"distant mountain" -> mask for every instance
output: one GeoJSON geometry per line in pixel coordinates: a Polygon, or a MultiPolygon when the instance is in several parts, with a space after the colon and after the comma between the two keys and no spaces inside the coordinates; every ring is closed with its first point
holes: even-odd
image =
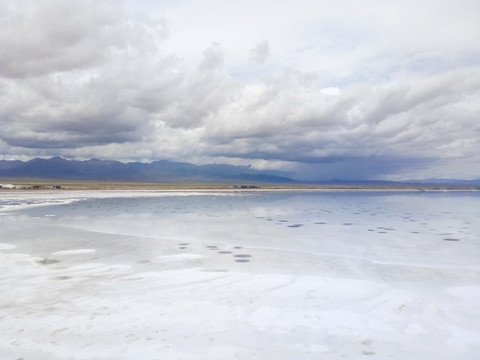
{"type": "Polygon", "coordinates": [[[134,162],[124,163],[118,161],[93,159],[84,161],[68,160],[58,157],[47,159],[36,158],[25,162],[0,160],[0,177],[17,178],[45,178],[75,180],[104,180],[115,181],[193,183],[197,182],[212,183],[234,183],[238,182],[273,183],[291,184],[297,181],[284,176],[280,172],[255,170],[248,166],[217,165],[213,164],[199,166],[188,163],[163,160],[147,163],[134,162]]]}
{"type": "Polygon", "coordinates": [[[391,186],[411,185],[410,183],[406,183],[394,181],[380,180],[352,180],[338,179],[334,178],[336,179],[318,181],[314,183],[321,185],[355,186],[362,186],[366,187],[375,186],[379,187],[384,186],[386,187],[391,186]]]}
{"type": "Polygon", "coordinates": [[[22,162],[17,160],[15,161],[0,160],[0,170],[5,169],[7,169],[15,167],[21,164],[22,164],[22,162]]]}
{"type": "Polygon", "coordinates": [[[58,157],[47,159],[36,158],[29,161],[14,161],[0,160],[0,177],[7,178],[37,178],[75,180],[97,180],[143,182],[184,183],[212,183],[247,184],[255,183],[286,184],[304,184],[334,186],[371,187],[465,187],[480,187],[480,180],[432,179],[406,181],[402,182],[381,180],[354,180],[336,179],[316,181],[304,181],[292,179],[279,171],[266,171],[256,170],[248,166],[216,165],[218,164],[196,165],[184,162],[177,162],[161,160],[150,163],[131,162],[125,163],[117,161],[93,159],[84,161],[70,160],[58,157]]]}
{"type": "Polygon", "coordinates": [[[445,185],[458,186],[480,186],[480,179],[472,179],[468,180],[460,179],[454,179],[436,178],[433,178],[429,179],[425,179],[417,182],[420,182],[426,184],[434,185],[437,184],[445,185]]]}
{"type": "Polygon", "coordinates": [[[433,179],[415,180],[399,181],[377,180],[356,180],[334,179],[330,180],[316,181],[315,184],[320,185],[354,186],[363,187],[403,187],[407,186],[410,187],[415,186],[420,188],[425,187],[480,187],[480,179],[467,180],[455,179],[433,179]]]}

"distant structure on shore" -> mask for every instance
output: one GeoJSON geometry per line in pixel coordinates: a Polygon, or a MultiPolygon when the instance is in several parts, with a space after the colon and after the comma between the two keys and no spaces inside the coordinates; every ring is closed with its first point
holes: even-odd
{"type": "Polygon", "coordinates": [[[0,189],[5,190],[39,190],[58,189],[62,189],[62,185],[54,185],[50,186],[46,185],[22,185],[4,184],[0,184],[0,189]]]}
{"type": "Polygon", "coordinates": [[[15,185],[11,184],[0,184],[0,189],[15,189],[16,187],[15,185]]]}

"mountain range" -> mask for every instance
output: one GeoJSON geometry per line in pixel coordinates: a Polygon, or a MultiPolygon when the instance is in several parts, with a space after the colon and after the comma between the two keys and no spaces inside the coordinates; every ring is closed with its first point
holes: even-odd
{"type": "Polygon", "coordinates": [[[131,162],[125,163],[117,161],[92,159],[84,161],[70,160],[58,157],[48,159],[36,158],[25,162],[17,161],[0,160],[0,177],[9,178],[33,178],[79,180],[96,180],[146,182],[185,183],[225,183],[248,182],[273,183],[295,183],[296,181],[278,172],[256,170],[248,166],[217,165],[219,164],[197,165],[184,162],[175,162],[164,160],[156,161],[151,163],[131,162]]]}
{"type": "Polygon", "coordinates": [[[36,158],[25,162],[17,160],[0,160],[0,178],[32,178],[78,180],[97,180],[143,182],[178,183],[253,183],[338,185],[355,186],[448,186],[480,187],[480,179],[472,180],[442,179],[429,179],[399,182],[382,180],[349,180],[335,179],[312,181],[303,181],[289,177],[285,172],[276,171],[256,170],[249,166],[218,165],[220,164],[196,165],[184,162],[177,162],[162,160],[149,163],[133,162],[124,163],[118,161],[93,159],[82,161],[54,157],[49,159],[36,158]]]}

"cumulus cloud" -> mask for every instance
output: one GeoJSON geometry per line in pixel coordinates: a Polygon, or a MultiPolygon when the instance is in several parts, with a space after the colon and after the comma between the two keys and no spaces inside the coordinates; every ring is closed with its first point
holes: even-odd
{"type": "Polygon", "coordinates": [[[410,161],[412,168],[422,159],[424,165],[442,153],[442,157],[464,157],[472,155],[464,151],[472,145],[479,128],[474,121],[476,110],[467,107],[466,103],[473,104],[474,100],[468,97],[478,97],[478,87],[480,79],[476,74],[477,68],[469,71],[447,74],[436,78],[420,79],[414,82],[391,84],[383,86],[351,86],[339,96],[332,97],[324,94],[322,90],[296,88],[285,79],[277,83],[287,85],[277,88],[270,86],[246,86],[237,101],[225,105],[207,128],[204,141],[210,144],[215,155],[228,153],[232,156],[250,158],[259,156],[265,159],[282,160],[303,163],[348,163],[348,159],[355,159],[356,163],[375,163],[378,171],[388,173],[392,171],[388,163],[406,166],[410,161]],[[455,146],[457,139],[469,140],[455,146]],[[228,123],[221,120],[226,118],[232,119],[228,123]],[[446,144],[452,144],[447,152],[446,144]]]}
{"type": "Polygon", "coordinates": [[[2,30],[0,34],[0,42],[2,46],[2,51],[0,55],[0,75],[8,77],[20,77],[41,75],[56,72],[88,67],[99,63],[106,57],[112,48],[123,48],[126,44],[126,38],[122,36],[115,36],[120,32],[124,32],[126,24],[120,21],[120,8],[112,2],[98,2],[88,0],[82,3],[74,2],[66,2],[47,0],[39,4],[35,1],[0,1],[0,10],[2,18],[2,30]]]}
{"type": "Polygon", "coordinates": [[[270,55],[270,46],[268,41],[264,41],[260,43],[259,43],[256,47],[250,50],[250,60],[251,62],[263,64],[270,55]]]}
{"type": "Polygon", "coordinates": [[[210,71],[215,70],[221,68],[224,62],[223,55],[221,48],[221,44],[217,42],[213,42],[211,46],[204,50],[203,54],[203,58],[199,65],[199,69],[202,71],[210,71]]]}
{"type": "Polygon", "coordinates": [[[407,7],[373,0],[354,11],[343,3],[314,3],[315,10],[279,1],[274,12],[270,12],[271,2],[217,3],[220,16],[212,17],[209,2],[154,5],[140,2],[96,1],[79,2],[58,0],[13,2],[0,0],[0,151],[3,158],[25,158],[37,156],[99,157],[126,160],[152,161],[163,158],[182,161],[225,162],[296,171],[297,177],[322,178],[336,177],[479,176],[480,100],[480,52],[471,34],[480,30],[473,13],[479,6],[468,0],[462,6],[446,1],[435,2],[438,12],[428,13],[434,3],[429,1],[411,4],[417,11],[413,14],[407,7]],[[264,15],[252,22],[249,13],[252,8],[264,15]],[[453,35],[441,29],[454,26],[453,35]]]}

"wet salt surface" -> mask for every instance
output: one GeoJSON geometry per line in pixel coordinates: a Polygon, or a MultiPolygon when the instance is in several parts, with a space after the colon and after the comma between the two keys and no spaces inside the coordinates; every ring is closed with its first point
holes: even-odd
{"type": "Polygon", "coordinates": [[[478,304],[480,300],[480,198],[478,193],[378,193],[275,193],[191,194],[105,193],[85,192],[72,196],[71,191],[36,195],[12,192],[0,197],[3,214],[0,218],[0,319],[0,354],[7,359],[220,359],[233,358],[256,359],[334,359],[371,357],[397,359],[476,359],[480,350],[480,329],[478,304]]]}

